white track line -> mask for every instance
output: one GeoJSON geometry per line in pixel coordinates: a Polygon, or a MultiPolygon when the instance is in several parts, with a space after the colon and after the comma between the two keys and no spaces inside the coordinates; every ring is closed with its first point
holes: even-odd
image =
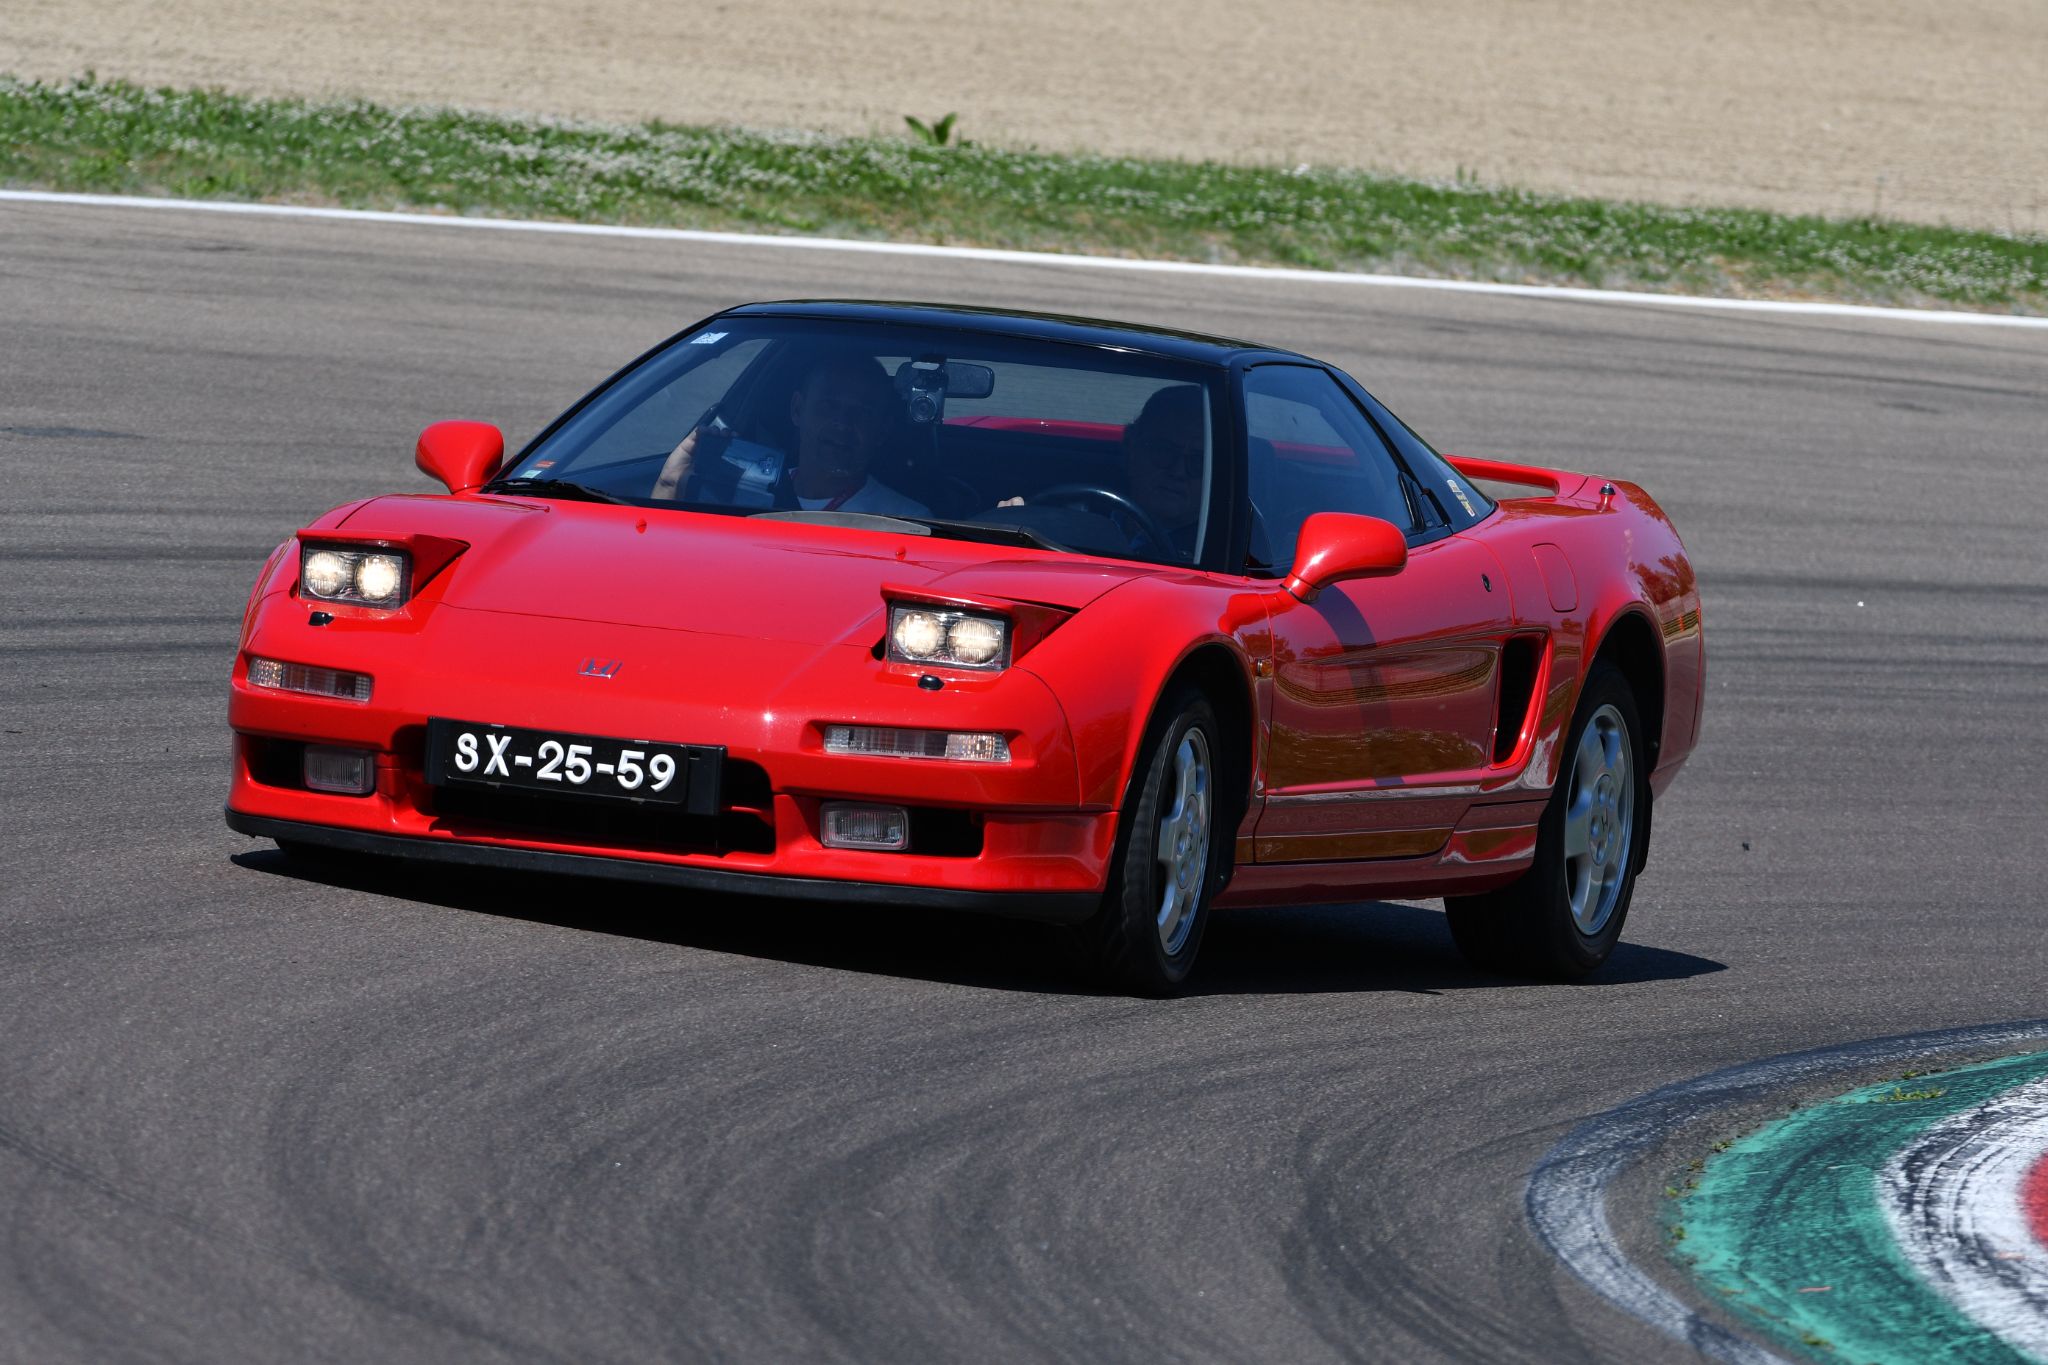
{"type": "Polygon", "coordinates": [[[1999,1095],[1987,1103],[1934,1124],[1887,1163],[1879,1182],[1880,1201],[1900,1248],[1916,1271],[1963,1313],[2021,1353],[2048,1361],[2048,1249],[2036,1244],[2022,1204],[2022,1185],[2032,1166],[2048,1148],[2048,1080],[2037,1080],[1999,1095]]]}
{"type": "Polygon", "coordinates": [[[1669,1137],[1731,1106],[1766,1105],[1793,1088],[1819,1086],[1844,1073],[1892,1067],[1904,1061],[2023,1050],[2048,1038],[2048,1018],[2010,1024],[1962,1028],[1861,1042],[1774,1057],[1668,1085],[1584,1121],[1559,1140],[1532,1171],[1525,1197],[1525,1212],[1537,1236],[1581,1282],[1622,1311],[1726,1365],[1784,1365],[1782,1358],[1704,1316],[1631,1261],[1610,1225],[1605,1192],[1615,1178],[1656,1151],[1669,1137]]]}
{"type": "Polygon", "coordinates": [[[1045,266],[1076,267],[1259,280],[1429,290],[1575,302],[1615,303],[1738,312],[1850,318],[1883,321],[2048,329],[2048,317],[1791,301],[1737,299],[1270,267],[1260,267],[876,241],[376,211],[224,201],[0,190],[0,202],[166,210],[652,240],[749,247],[850,252],[1045,266]]]}

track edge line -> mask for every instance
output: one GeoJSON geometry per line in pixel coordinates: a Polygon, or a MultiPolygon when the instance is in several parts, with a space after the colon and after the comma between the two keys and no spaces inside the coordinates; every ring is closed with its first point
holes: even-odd
{"type": "Polygon", "coordinates": [[[851,239],[337,208],[238,201],[0,189],[0,202],[205,212],[259,216],[545,233],[738,246],[920,256],[1014,264],[1091,268],[1456,292],[1558,301],[1643,305],[1723,311],[1923,323],[2048,329],[2048,317],[1787,300],[1762,300],[1546,285],[1525,285],[1428,277],[1225,264],[851,239]]]}

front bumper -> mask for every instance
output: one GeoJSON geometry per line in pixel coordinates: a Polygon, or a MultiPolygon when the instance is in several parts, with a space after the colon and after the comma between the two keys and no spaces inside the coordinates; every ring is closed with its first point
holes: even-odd
{"type": "Polygon", "coordinates": [[[730,869],[450,840],[386,835],[324,825],[244,815],[230,808],[226,814],[228,827],[244,834],[365,854],[429,861],[448,865],[604,878],[706,893],[795,898],[833,903],[972,912],[1066,924],[1082,922],[1095,912],[1101,898],[1093,892],[984,891],[759,874],[730,869]]]}
{"type": "Polygon", "coordinates": [[[1092,909],[1106,883],[1117,813],[1080,805],[1078,767],[1064,715],[1047,686],[1025,670],[951,681],[935,692],[863,648],[715,637],[682,631],[439,608],[430,629],[405,633],[312,626],[291,600],[274,599],[253,628],[231,680],[229,714],[235,745],[228,822],[243,832],[439,861],[587,873],[696,888],[980,910],[1061,919],[1092,909]],[[705,837],[665,837],[634,821],[553,827],[461,801],[426,781],[424,727],[433,716],[540,729],[725,746],[728,766],[725,822],[705,837]],[[834,722],[1003,732],[1011,737],[1013,763],[983,764],[825,754],[820,727],[834,722]],[[818,839],[821,803],[835,799],[900,803],[913,810],[913,850],[902,854],[826,848],[818,839]],[[307,791],[265,758],[302,743],[364,747],[377,755],[376,790],[361,797],[307,791]],[[368,703],[303,696],[249,686],[249,655],[368,673],[376,680],[368,703]],[[950,833],[944,846],[922,851],[916,841],[920,811],[950,833]],[[581,671],[590,656],[626,661],[614,676],[594,680],[581,671]]]}

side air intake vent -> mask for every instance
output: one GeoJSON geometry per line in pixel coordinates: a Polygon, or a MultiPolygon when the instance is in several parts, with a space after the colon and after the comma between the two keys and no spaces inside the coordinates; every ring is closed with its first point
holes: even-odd
{"type": "Polygon", "coordinates": [[[1506,763],[1513,757],[1533,719],[1531,712],[1545,642],[1541,636],[1516,636],[1505,642],[1501,663],[1492,762],[1497,765],[1506,763]]]}

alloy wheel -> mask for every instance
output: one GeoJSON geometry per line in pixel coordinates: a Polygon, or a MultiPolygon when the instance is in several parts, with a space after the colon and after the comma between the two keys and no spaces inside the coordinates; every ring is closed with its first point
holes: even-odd
{"type": "Polygon", "coordinates": [[[1187,941],[1203,891],[1209,858],[1213,770],[1208,742],[1201,729],[1190,729],[1182,736],[1174,752],[1168,776],[1173,785],[1172,805],[1160,818],[1156,847],[1162,891],[1156,922],[1160,946],[1168,958],[1178,953],[1187,941]]]}

